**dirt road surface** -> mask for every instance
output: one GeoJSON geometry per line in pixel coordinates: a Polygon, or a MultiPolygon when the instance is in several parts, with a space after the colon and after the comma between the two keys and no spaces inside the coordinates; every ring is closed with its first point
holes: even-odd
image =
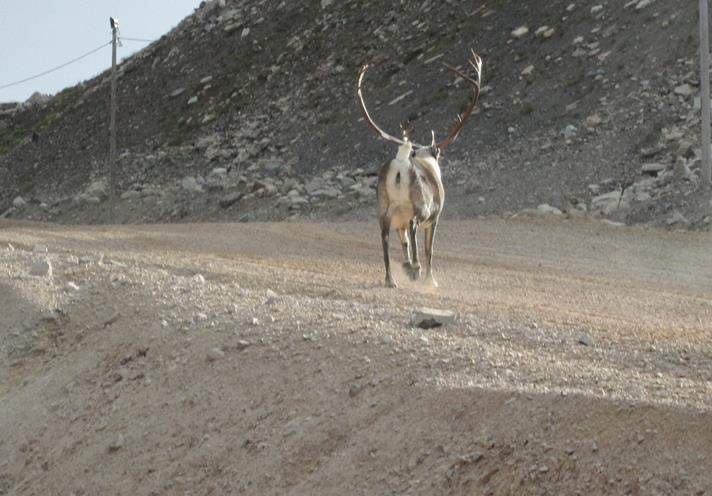
{"type": "MultiPolygon", "coordinates": [[[[376,224],[221,224],[90,227],[0,223],[0,495],[184,495],[579,494],[712,494],[712,238],[709,234],[665,232],[612,226],[590,220],[531,219],[444,222],[436,239],[436,290],[396,273],[400,289],[386,289],[376,224]],[[411,325],[413,311],[420,306],[456,311],[459,318],[447,326],[425,330],[411,325]],[[51,262],[51,274],[43,275],[42,260],[51,262]]],[[[400,261],[400,247],[392,246],[392,257],[400,261]]]]}

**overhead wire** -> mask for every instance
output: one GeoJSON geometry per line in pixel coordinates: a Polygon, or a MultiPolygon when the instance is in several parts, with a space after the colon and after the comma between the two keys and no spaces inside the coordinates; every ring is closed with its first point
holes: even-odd
{"type": "MultiPolygon", "coordinates": [[[[105,47],[111,45],[111,40],[69,61],[40,73],[20,80],[5,84],[0,85],[0,90],[21,84],[41,77],[61,69],[79,61],[99,51],[105,47]]],[[[125,37],[119,37],[120,40],[137,42],[150,43],[157,41],[148,39],[125,37]]]]}
{"type": "Polygon", "coordinates": [[[16,81],[6,84],[0,86],[0,90],[27,82],[49,74],[81,60],[99,51],[105,47],[111,45],[112,41],[109,42],[101,45],[93,49],[88,52],[60,65],[40,73],[21,80],[16,81]]]}

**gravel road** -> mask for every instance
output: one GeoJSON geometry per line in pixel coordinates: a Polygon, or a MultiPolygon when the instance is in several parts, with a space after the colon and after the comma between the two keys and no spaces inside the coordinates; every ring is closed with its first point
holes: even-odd
{"type": "MultiPolygon", "coordinates": [[[[81,227],[0,222],[0,494],[578,494],[708,494],[712,487],[712,344],[712,270],[709,234],[666,232],[614,226],[587,220],[523,218],[444,222],[436,240],[435,268],[440,287],[433,289],[397,273],[400,289],[384,288],[379,234],[374,223],[320,224],[219,224],[81,227]],[[426,331],[410,324],[414,310],[422,305],[457,312],[456,322],[426,331]],[[46,260],[52,265],[52,275],[30,275],[34,263],[46,260]]],[[[399,261],[400,247],[392,246],[392,256],[399,261]]]]}

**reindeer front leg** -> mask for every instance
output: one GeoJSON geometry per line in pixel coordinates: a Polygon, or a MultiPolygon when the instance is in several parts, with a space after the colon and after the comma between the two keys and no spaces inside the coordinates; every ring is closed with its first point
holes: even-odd
{"type": "Polygon", "coordinates": [[[435,287],[439,286],[433,277],[432,268],[433,244],[436,230],[437,222],[435,220],[432,224],[425,229],[425,251],[427,267],[426,270],[426,279],[428,283],[435,287]]]}
{"type": "Polygon", "coordinates": [[[384,261],[386,272],[386,276],[385,283],[387,287],[393,288],[397,288],[397,285],[394,280],[390,269],[389,250],[390,219],[384,216],[381,220],[381,233],[383,252],[384,261]]]}
{"type": "Polygon", "coordinates": [[[397,230],[402,249],[403,249],[404,259],[403,267],[407,270],[411,265],[411,258],[409,240],[406,229],[399,229],[397,230]]]}

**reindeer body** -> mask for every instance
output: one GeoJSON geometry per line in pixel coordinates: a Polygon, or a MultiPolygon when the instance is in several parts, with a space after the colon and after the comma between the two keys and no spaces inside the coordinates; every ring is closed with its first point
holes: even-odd
{"type": "Polygon", "coordinates": [[[412,152],[412,145],[408,142],[399,147],[396,158],[384,164],[379,174],[378,189],[379,215],[388,215],[391,219],[391,225],[396,229],[403,229],[408,227],[411,219],[415,219],[421,225],[436,220],[442,208],[444,197],[444,191],[441,181],[439,165],[434,158],[425,156],[414,156],[412,152]]]}
{"type": "Polygon", "coordinates": [[[407,141],[399,147],[396,157],[383,165],[379,173],[377,191],[379,217],[386,270],[386,285],[396,287],[390,268],[390,261],[388,245],[391,226],[398,232],[406,260],[403,266],[411,279],[416,280],[421,275],[416,236],[419,226],[425,229],[426,274],[430,283],[437,286],[432,274],[432,247],[435,229],[443,207],[445,195],[442,183],[439,164],[428,147],[413,153],[412,144],[407,141]]]}
{"type": "Polygon", "coordinates": [[[421,272],[417,244],[417,230],[422,227],[425,234],[426,278],[433,286],[437,286],[432,273],[433,242],[439,218],[443,208],[445,196],[438,159],[442,149],[454,142],[463,126],[475,107],[479,98],[482,60],[472,50],[472,57],[469,62],[476,72],[476,79],[471,78],[458,69],[445,65],[449,70],[471,85],[472,93],[466,109],[457,116],[447,137],[436,143],[434,130],[430,146],[419,145],[410,141],[412,129],[407,122],[401,125],[403,138],[399,139],[383,131],[372,119],[366,107],[361,88],[364,74],[369,65],[363,65],[359,74],[357,90],[360,106],[366,121],[379,137],[399,145],[396,157],[383,165],[379,172],[377,190],[378,209],[387,286],[397,287],[390,268],[389,239],[391,226],[398,232],[405,259],[403,267],[412,280],[419,279],[421,272]]]}

